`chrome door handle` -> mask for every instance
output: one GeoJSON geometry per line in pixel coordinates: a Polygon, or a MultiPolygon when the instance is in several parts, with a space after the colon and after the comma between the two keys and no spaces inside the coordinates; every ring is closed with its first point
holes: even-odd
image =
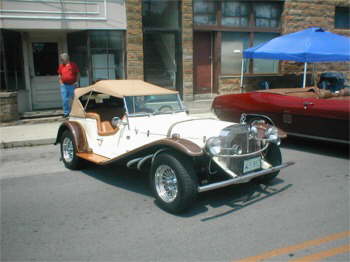
{"type": "Polygon", "coordinates": [[[103,138],[99,138],[95,139],[97,140],[99,145],[101,145],[103,141],[103,138]]]}

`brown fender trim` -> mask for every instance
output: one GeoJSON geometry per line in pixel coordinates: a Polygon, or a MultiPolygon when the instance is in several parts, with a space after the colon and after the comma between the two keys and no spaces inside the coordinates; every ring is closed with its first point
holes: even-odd
{"type": "Polygon", "coordinates": [[[113,158],[103,163],[99,163],[104,165],[124,159],[148,149],[152,149],[152,151],[156,152],[156,150],[163,148],[173,149],[177,151],[179,151],[191,157],[198,157],[203,155],[204,153],[202,149],[197,145],[190,141],[186,139],[180,139],[167,138],[159,140],[158,140],[143,146],[130,151],[115,158],[113,158]]]}
{"type": "Polygon", "coordinates": [[[64,131],[68,129],[71,132],[74,139],[75,144],[77,147],[77,151],[80,152],[90,152],[91,150],[89,149],[85,133],[82,127],[78,122],[72,121],[64,121],[59,128],[55,144],[60,143],[61,137],[64,131]]]}

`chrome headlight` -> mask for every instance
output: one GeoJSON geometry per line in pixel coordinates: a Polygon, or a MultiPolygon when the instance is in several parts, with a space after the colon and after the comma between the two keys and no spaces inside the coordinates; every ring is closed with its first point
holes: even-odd
{"type": "Polygon", "coordinates": [[[209,153],[214,156],[220,154],[221,150],[221,139],[218,137],[212,137],[208,139],[206,143],[206,148],[209,153]]]}
{"type": "Polygon", "coordinates": [[[280,139],[278,134],[278,130],[275,126],[271,126],[273,127],[270,127],[266,130],[265,135],[268,141],[274,143],[276,143],[278,146],[280,143],[280,139]]]}
{"type": "Polygon", "coordinates": [[[236,144],[235,143],[232,147],[232,154],[235,155],[241,155],[243,151],[241,146],[236,144]]]}

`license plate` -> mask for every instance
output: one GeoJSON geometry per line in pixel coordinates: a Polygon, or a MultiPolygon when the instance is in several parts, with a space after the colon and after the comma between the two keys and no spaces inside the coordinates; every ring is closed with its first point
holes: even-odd
{"type": "Polygon", "coordinates": [[[247,160],[245,160],[243,166],[243,173],[245,173],[258,169],[262,168],[261,167],[261,157],[257,157],[247,160]]]}

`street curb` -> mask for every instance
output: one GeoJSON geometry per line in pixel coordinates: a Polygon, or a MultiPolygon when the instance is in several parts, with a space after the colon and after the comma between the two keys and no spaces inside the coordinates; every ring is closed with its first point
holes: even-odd
{"type": "Polygon", "coordinates": [[[1,142],[0,145],[0,149],[5,149],[21,147],[27,147],[45,145],[54,144],[56,139],[54,138],[48,138],[44,139],[39,139],[31,140],[19,141],[1,142]]]}

